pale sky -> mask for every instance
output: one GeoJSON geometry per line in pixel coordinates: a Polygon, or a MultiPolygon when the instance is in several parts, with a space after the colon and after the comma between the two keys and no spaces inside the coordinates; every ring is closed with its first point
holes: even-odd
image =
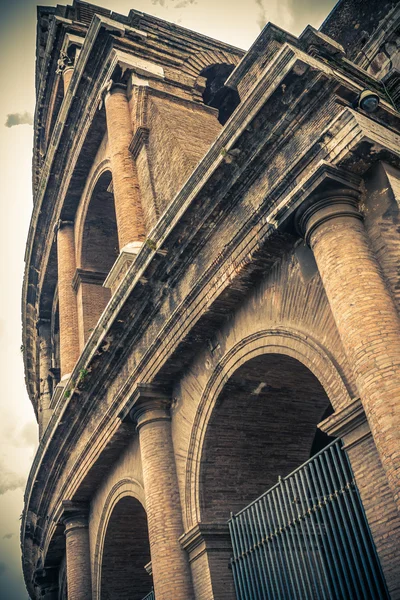
{"type": "MultiPolygon", "coordinates": [[[[21,345],[20,301],[23,271],[23,258],[32,205],[31,178],[32,127],[29,123],[34,110],[34,74],[36,19],[36,2],[32,0],[0,0],[0,54],[2,58],[0,78],[0,164],[1,198],[0,227],[0,279],[2,286],[0,297],[0,363],[2,387],[0,398],[0,600],[28,600],[22,576],[19,543],[19,529],[25,483],[37,444],[37,428],[32,407],[25,390],[21,345]]],[[[298,36],[308,23],[318,27],[334,5],[334,0],[99,0],[94,3],[126,15],[132,7],[245,49],[249,48],[266,22],[271,21],[298,36]]],[[[44,0],[41,5],[54,5],[57,3],[44,0]]]]}

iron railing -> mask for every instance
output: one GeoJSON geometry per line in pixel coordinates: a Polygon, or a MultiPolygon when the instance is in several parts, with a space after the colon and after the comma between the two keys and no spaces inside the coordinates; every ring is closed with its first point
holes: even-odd
{"type": "Polygon", "coordinates": [[[142,600],[155,600],[155,598],[154,591],[151,591],[150,593],[145,596],[142,600]]]}
{"type": "Polygon", "coordinates": [[[280,478],[277,484],[237,514],[231,517],[229,525],[233,548],[232,566],[236,591],[238,600],[302,600],[306,599],[337,600],[383,600],[389,597],[373,542],[347,455],[342,447],[341,440],[336,440],[285,478],[280,478]]]}

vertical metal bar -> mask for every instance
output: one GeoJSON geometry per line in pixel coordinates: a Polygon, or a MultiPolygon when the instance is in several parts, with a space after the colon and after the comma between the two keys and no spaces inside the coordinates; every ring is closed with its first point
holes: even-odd
{"type": "MultiPolygon", "coordinates": [[[[307,501],[307,494],[302,477],[303,468],[301,471],[295,473],[294,477],[299,495],[301,506],[301,511],[304,516],[304,520],[307,531],[307,535],[310,540],[314,540],[314,546],[313,550],[315,567],[315,571],[318,577],[318,582],[315,582],[315,586],[322,592],[323,600],[328,600],[326,593],[326,584],[329,587],[327,574],[325,570],[325,566],[324,561],[321,556],[320,548],[320,544],[316,530],[314,520],[307,501]],[[321,570],[320,563],[322,567],[323,574],[321,576],[321,570]],[[317,552],[315,546],[317,546],[317,552]]],[[[314,578],[314,569],[312,569],[313,576],[314,578]]]]}
{"type": "Polygon", "coordinates": [[[237,591],[237,600],[246,600],[245,585],[243,579],[243,571],[241,561],[239,554],[238,548],[236,519],[234,515],[231,515],[231,518],[228,525],[229,525],[230,535],[232,543],[233,553],[234,557],[231,561],[235,585],[239,590],[239,594],[237,591]]]}
{"type": "MultiPolygon", "coordinates": [[[[283,572],[286,584],[286,588],[282,585],[283,588],[288,594],[290,589],[290,584],[288,579],[287,570],[287,565],[282,548],[281,540],[278,536],[278,528],[274,517],[274,513],[271,509],[270,502],[271,498],[269,492],[268,497],[264,496],[262,499],[264,509],[263,513],[267,519],[272,538],[272,542],[277,548],[277,552],[276,557],[281,559],[277,561],[278,563],[277,568],[279,573],[283,572]]],[[[282,577],[280,577],[280,578],[282,582],[282,577]]]]}
{"type": "Polygon", "coordinates": [[[265,561],[268,571],[268,582],[272,590],[273,598],[277,593],[278,600],[281,600],[282,596],[280,587],[281,577],[280,569],[276,569],[277,562],[272,555],[275,554],[273,539],[268,539],[270,536],[264,516],[260,499],[255,505],[255,510],[259,524],[260,530],[262,533],[262,537],[261,544],[263,549],[265,561]],[[267,554],[269,550],[270,555],[267,554]]]}
{"type": "MultiPolygon", "coordinates": [[[[335,585],[336,588],[336,576],[340,587],[340,591],[337,597],[345,599],[348,598],[347,592],[343,585],[343,578],[340,571],[341,556],[337,544],[336,539],[332,540],[332,535],[331,526],[327,517],[326,511],[324,509],[324,505],[319,499],[318,504],[318,509],[316,513],[322,519],[327,540],[329,545],[330,551],[334,565],[334,569],[333,573],[335,585]]],[[[321,493],[317,484],[317,475],[313,467],[312,463],[310,463],[307,472],[310,476],[315,493],[316,500],[320,497],[321,493]]]]}
{"type": "Polygon", "coordinates": [[[245,593],[244,597],[246,600],[252,598],[251,591],[249,586],[249,582],[247,576],[247,566],[244,561],[242,543],[240,533],[240,524],[236,516],[233,522],[234,527],[233,530],[235,538],[235,542],[237,549],[237,564],[241,574],[242,578],[243,586],[245,593]]]}
{"type": "Polygon", "coordinates": [[[299,532],[299,528],[303,534],[303,531],[301,521],[296,524],[296,516],[291,499],[291,490],[289,484],[290,476],[281,480],[281,485],[284,490],[283,497],[287,514],[292,523],[291,527],[292,537],[295,543],[295,537],[297,538],[298,548],[298,552],[296,552],[296,556],[299,567],[300,576],[304,592],[305,592],[305,597],[312,597],[313,591],[313,587],[309,578],[309,566],[305,557],[303,547],[303,539],[299,532]]]}
{"type": "Polygon", "coordinates": [[[293,552],[291,546],[291,542],[288,530],[287,524],[285,523],[284,516],[281,512],[280,493],[280,488],[274,488],[271,492],[279,527],[280,532],[282,536],[282,540],[284,544],[285,554],[289,570],[289,575],[292,586],[292,598],[297,598],[300,591],[300,587],[297,572],[296,566],[293,559],[293,552]]]}
{"type": "Polygon", "coordinates": [[[261,548],[261,540],[262,536],[260,534],[257,530],[257,520],[255,517],[255,506],[253,503],[248,509],[249,512],[251,532],[253,539],[253,545],[255,557],[257,563],[260,583],[262,588],[263,600],[267,597],[272,600],[273,598],[270,593],[270,588],[268,585],[268,581],[269,577],[267,576],[266,565],[263,559],[261,548]]]}
{"type": "Polygon", "coordinates": [[[320,591],[320,587],[316,579],[316,569],[312,557],[308,540],[312,541],[312,537],[310,534],[308,527],[307,518],[302,509],[301,492],[297,485],[297,472],[292,476],[290,476],[285,480],[288,487],[290,484],[293,499],[292,504],[292,510],[293,518],[298,520],[297,529],[300,529],[301,533],[301,542],[305,549],[308,561],[304,557],[305,573],[312,598],[314,591],[318,599],[321,598],[320,591]],[[309,576],[310,572],[314,583],[312,584],[309,576]]]}
{"type": "Polygon", "coordinates": [[[339,491],[335,485],[335,480],[329,480],[329,463],[328,458],[329,454],[329,450],[320,455],[319,459],[316,463],[316,468],[320,468],[321,481],[330,499],[328,505],[330,510],[334,512],[336,527],[333,528],[338,532],[346,560],[346,568],[349,576],[346,581],[351,587],[355,596],[361,600],[365,598],[367,593],[357,561],[357,557],[356,550],[353,539],[349,530],[347,521],[343,509],[342,503],[340,500],[339,491]],[[361,585],[362,592],[357,584],[356,578],[361,585]]]}
{"type": "Polygon", "coordinates": [[[389,599],[390,595],[387,586],[386,581],[371,532],[369,528],[368,521],[364,509],[359,490],[354,480],[354,476],[348,455],[340,443],[338,453],[345,469],[346,465],[352,481],[351,497],[355,502],[358,508],[357,513],[357,518],[360,519],[360,528],[365,534],[367,544],[374,559],[376,576],[381,584],[379,591],[379,598],[389,599]]]}
{"type": "Polygon", "coordinates": [[[252,594],[251,598],[254,599],[258,597],[257,588],[254,579],[254,563],[253,559],[252,554],[249,549],[249,544],[248,544],[246,524],[245,524],[243,512],[238,515],[238,517],[240,524],[243,543],[243,554],[245,554],[248,560],[244,560],[244,565],[246,570],[246,574],[252,594]]]}
{"type": "Polygon", "coordinates": [[[349,463],[346,463],[343,455],[345,451],[339,446],[330,449],[338,478],[342,488],[346,488],[344,495],[347,510],[356,539],[357,545],[363,566],[363,570],[366,576],[371,592],[374,587],[376,591],[376,598],[380,599],[382,590],[380,583],[381,577],[376,577],[380,571],[376,569],[377,562],[374,553],[374,547],[372,538],[366,536],[365,516],[361,516],[360,505],[360,500],[358,496],[354,496],[353,491],[353,486],[355,487],[353,480],[353,474],[349,463]],[[352,515],[354,513],[356,520],[355,524],[352,515]],[[365,554],[368,560],[366,565],[365,554]],[[346,470],[348,475],[346,478],[346,470]]]}
{"type": "MultiPolygon", "coordinates": [[[[332,469],[332,465],[331,460],[335,458],[331,452],[332,447],[324,455],[331,479],[335,487],[339,487],[339,490],[344,490],[340,497],[338,494],[336,505],[338,506],[343,527],[344,527],[351,550],[351,554],[355,568],[353,575],[353,582],[356,575],[357,581],[361,586],[363,597],[367,597],[367,589],[364,580],[364,572],[369,580],[368,568],[363,556],[364,553],[361,548],[361,544],[351,513],[351,508],[347,496],[345,485],[343,485],[343,478],[339,472],[338,464],[336,469],[332,469]],[[344,502],[347,510],[344,510],[343,503],[344,502]],[[361,556],[362,568],[360,564],[360,558],[361,556]],[[356,540],[356,545],[354,542],[354,537],[356,540]]],[[[368,585],[372,585],[371,581],[368,585]]],[[[369,594],[372,590],[368,590],[369,594]]]]}

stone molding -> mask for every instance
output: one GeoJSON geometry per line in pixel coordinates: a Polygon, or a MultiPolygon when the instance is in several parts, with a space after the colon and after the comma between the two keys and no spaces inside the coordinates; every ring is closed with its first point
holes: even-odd
{"type": "Polygon", "coordinates": [[[138,242],[131,242],[122,248],[114,264],[105,279],[102,285],[107,288],[111,289],[112,294],[114,294],[121,281],[136,258],[143,246],[143,242],[136,241],[138,242]]]}
{"type": "Polygon", "coordinates": [[[75,292],[77,292],[81,284],[85,283],[88,284],[99,285],[103,285],[108,275],[108,273],[79,268],[77,268],[74,276],[72,282],[72,286],[75,292]]]}
{"type": "MultiPolygon", "coordinates": [[[[219,163],[223,162],[221,155],[221,147],[225,148],[236,143],[239,136],[243,132],[238,129],[238,119],[243,116],[243,111],[246,110],[248,114],[246,123],[250,123],[250,119],[253,111],[257,112],[262,104],[261,99],[259,103],[252,99],[253,104],[249,107],[249,103],[244,102],[241,107],[238,107],[237,118],[233,118],[231,122],[224,129],[218,141],[211,149],[199,166],[194,174],[187,183],[171,205],[166,213],[165,218],[154,230],[156,243],[162,245],[170,232],[172,228],[176,226],[177,217],[185,211],[188,211],[192,202],[195,191],[201,189],[204,184],[204,179],[210,177],[209,172],[213,169],[217,170],[219,163]],[[228,136],[232,136],[232,128],[236,128],[234,140],[228,136]]],[[[35,490],[33,485],[41,468],[45,470],[49,460],[50,454],[49,448],[54,448],[57,441],[56,431],[55,427],[56,421],[56,416],[52,421],[52,427],[48,428],[45,442],[38,453],[33,466],[30,481],[27,492],[27,506],[34,510],[38,504],[42,504],[44,496],[40,490],[40,498],[39,496],[38,485],[35,490]],[[52,439],[53,433],[55,440],[52,439]]],[[[100,346],[103,341],[107,331],[111,328],[111,323],[117,322],[116,314],[117,306],[117,302],[111,302],[109,311],[102,319],[92,341],[87,347],[78,362],[74,370],[77,374],[80,368],[84,368],[93,355],[96,351],[95,344],[100,346]]],[[[369,139],[368,127],[364,136],[364,128],[358,125],[371,121],[364,117],[360,118],[351,111],[346,109],[334,125],[338,128],[338,122],[343,123],[347,126],[354,121],[354,136],[346,142],[346,151],[343,153],[342,160],[345,153],[352,154],[352,160],[358,146],[365,139],[369,139]]],[[[151,249],[147,249],[143,253],[143,257],[138,261],[137,270],[135,264],[135,272],[126,277],[126,279],[121,286],[121,294],[118,298],[118,307],[121,307],[131,293],[137,282],[140,281],[139,270],[145,271],[151,258],[151,249]]],[[[283,172],[281,179],[277,181],[276,185],[269,190],[269,199],[272,203],[280,199],[283,189],[287,191],[291,184],[283,172]]],[[[60,422],[60,426],[57,430],[57,435],[65,435],[65,439],[71,439],[70,445],[76,442],[72,435],[79,436],[79,428],[76,426],[76,431],[72,432],[67,426],[60,422]]],[[[174,322],[168,324],[168,332],[172,332],[168,339],[173,339],[173,327],[177,326],[182,333],[182,321],[184,313],[183,309],[176,312],[174,316],[174,322]]],[[[336,156],[328,144],[339,143],[335,136],[338,136],[339,140],[344,139],[345,135],[340,133],[336,130],[327,144],[325,156],[329,157],[333,160],[336,160],[336,156]]],[[[136,373],[132,373],[126,385],[116,398],[116,402],[120,401],[120,397],[128,391],[134,377],[137,377],[136,373]]],[[[191,295],[184,308],[194,305],[195,290],[191,290],[191,295]]],[[[203,286],[204,290],[208,284],[205,275],[202,281],[196,282],[196,289],[203,286]]],[[[265,220],[269,214],[258,209],[257,218],[265,220]]],[[[87,406],[85,397],[79,405],[79,410],[85,410],[87,406]]],[[[260,90],[260,98],[265,96],[269,89],[265,83],[265,90],[260,90]]],[[[385,132],[385,128],[377,124],[374,124],[374,131],[379,131],[379,129],[385,132]]],[[[235,176],[236,180],[239,178],[240,170],[245,168],[241,166],[239,170],[235,167],[235,176]]],[[[31,267],[29,250],[27,254],[27,268],[33,270],[31,267]]],[[[165,348],[165,353],[172,352],[166,343],[162,347],[163,353],[165,348]]],[[[152,350],[157,350],[157,357],[161,354],[160,347],[156,347],[154,342],[152,350]]],[[[255,88],[258,94],[258,86],[264,85],[262,77],[255,88]]],[[[255,229],[255,217],[251,214],[248,220],[253,219],[253,226],[255,229]]],[[[29,280],[27,277],[24,290],[28,290],[29,280]]],[[[36,227],[36,218],[34,214],[33,224],[33,228],[36,227]]],[[[220,277],[220,281],[230,281],[229,278],[224,278],[220,277]]],[[[219,261],[218,268],[225,258],[224,255],[219,261]]],[[[65,414],[68,415],[69,406],[65,406],[65,414]]],[[[288,214],[287,206],[285,203],[284,214],[288,214]]],[[[35,215],[39,209],[39,203],[35,207],[35,215]]],[[[69,446],[65,446],[65,455],[67,455],[69,446]]],[[[46,479],[46,485],[50,489],[50,484],[46,479]]],[[[246,256],[250,256],[249,250],[246,250],[246,256]]],[[[268,135],[265,135],[265,143],[267,143],[268,135]]],[[[283,210],[283,206],[284,200],[279,207],[283,210]]],[[[235,256],[241,257],[238,250],[235,256]]],[[[66,462],[65,456],[59,458],[66,462]]],[[[285,130],[290,129],[285,123],[285,130]]],[[[266,235],[262,229],[261,236],[266,235]]],[[[216,204],[220,199],[214,199],[216,204]]],[[[136,314],[140,314],[140,309],[138,309],[136,314]]],[[[229,273],[228,266],[225,271],[229,273]]],[[[277,77],[273,80],[276,84],[277,77]]],[[[245,231],[246,223],[242,230],[245,231]]],[[[386,138],[382,138],[384,142],[385,143],[386,138]]],[[[294,65],[289,65],[290,69],[294,65]]],[[[256,237],[253,233],[252,238],[256,237]]],[[[294,131],[290,130],[292,135],[294,131]]],[[[232,248],[229,253],[232,254],[232,248]]],[[[83,424],[80,422],[79,427],[83,424]]],[[[319,139],[315,143],[319,143],[319,139]]],[[[146,354],[146,359],[149,360],[146,354]]],[[[298,190],[296,186],[297,194],[298,190]]]]}
{"type": "Polygon", "coordinates": [[[137,430],[147,424],[158,421],[171,420],[170,411],[171,401],[171,397],[167,390],[163,387],[155,384],[138,383],[135,390],[126,406],[119,416],[122,421],[129,420],[136,424],[137,430]]]}
{"type": "Polygon", "coordinates": [[[348,405],[333,414],[318,425],[318,427],[329,435],[342,438],[344,442],[344,448],[347,450],[359,444],[372,435],[369,426],[365,412],[361,402],[360,398],[354,398],[348,405]]]}
{"type": "Polygon", "coordinates": [[[362,220],[362,216],[358,208],[358,203],[360,195],[360,191],[350,188],[341,188],[334,190],[328,190],[319,194],[315,194],[308,198],[298,210],[295,217],[297,226],[299,232],[305,239],[306,243],[310,246],[311,237],[315,230],[322,224],[330,220],[340,217],[353,217],[362,220]]]}
{"type": "Polygon", "coordinates": [[[148,127],[140,126],[136,128],[129,146],[129,149],[132,154],[134,159],[137,158],[143,145],[148,141],[149,133],[150,131],[148,127]]]}
{"type": "Polygon", "coordinates": [[[77,529],[88,528],[89,507],[86,503],[74,502],[75,501],[64,500],[59,508],[54,520],[57,524],[61,524],[65,526],[65,536],[77,529]]]}
{"type": "Polygon", "coordinates": [[[193,562],[206,553],[225,551],[231,551],[232,547],[228,524],[226,523],[203,523],[199,522],[179,538],[182,546],[187,552],[189,556],[189,562],[193,562]]]}

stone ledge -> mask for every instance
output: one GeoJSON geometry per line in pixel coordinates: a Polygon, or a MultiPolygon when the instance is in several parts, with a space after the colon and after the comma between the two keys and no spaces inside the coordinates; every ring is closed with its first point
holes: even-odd
{"type": "Polygon", "coordinates": [[[143,245],[143,242],[131,242],[122,249],[118,257],[104,281],[103,286],[111,289],[113,295],[131,265],[135,260],[143,245]]]}
{"type": "Polygon", "coordinates": [[[329,435],[342,438],[344,442],[344,448],[347,450],[359,444],[367,438],[371,436],[371,433],[365,412],[362,404],[360,398],[355,398],[350,404],[335,413],[320,423],[318,427],[329,435]]]}
{"type": "Polygon", "coordinates": [[[227,523],[198,523],[180,537],[180,542],[182,546],[187,552],[189,556],[189,562],[195,561],[206,552],[232,551],[231,539],[229,532],[229,528],[227,523]]]}

